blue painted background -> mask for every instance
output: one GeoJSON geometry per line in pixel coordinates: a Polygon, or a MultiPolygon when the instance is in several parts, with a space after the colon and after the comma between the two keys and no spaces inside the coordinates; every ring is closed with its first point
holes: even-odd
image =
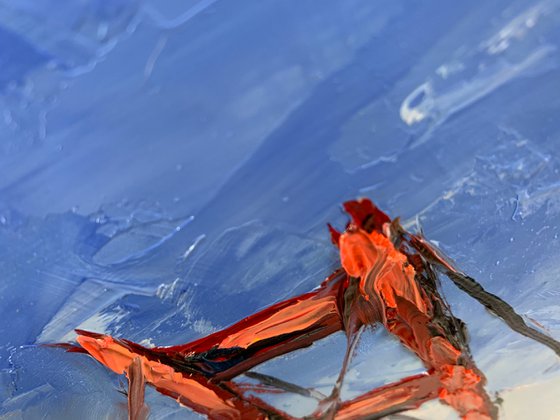
{"type": "MultiPolygon", "coordinates": [[[[7,419],[126,418],[126,398],[118,392],[121,379],[87,357],[36,345],[71,340],[76,327],[122,336],[149,345],[170,345],[189,341],[229,324],[269,304],[314,288],[338,263],[324,224],[329,221],[343,227],[340,202],[365,195],[413,229],[419,226],[469,273],[551,334],[560,338],[560,94],[560,1],[364,1],[90,0],[0,1],[0,414],[7,419]]],[[[444,280],[443,288],[454,312],[469,324],[474,358],[488,376],[488,390],[503,397],[502,416],[509,419],[552,418],[560,389],[560,363],[551,351],[515,334],[444,280]]],[[[365,334],[342,395],[348,399],[376,386],[423,370],[420,364],[382,331],[365,334]]],[[[336,335],[307,350],[261,365],[257,370],[327,392],[336,379],[344,347],[343,335],[336,335]]],[[[152,391],[147,394],[153,418],[197,418],[171,400],[152,391]]],[[[286,395],[272,399],[276,405],[295,414],[307,414],[312,402],[286,395]]],[[[434,401],[412,414],[418,418],[454,418],[451,412],[434,401]]]]}

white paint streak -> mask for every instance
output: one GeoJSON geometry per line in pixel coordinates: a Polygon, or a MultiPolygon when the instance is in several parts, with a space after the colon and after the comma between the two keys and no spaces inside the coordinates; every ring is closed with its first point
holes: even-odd
{"type": "Polygon", "coordinates": [[[146,63],[144,70],[144,79],[146,80],[150,78],[153,71],[156,63],[164,48],[167,42],[167,37],[162,35],[158,40],[151,53],[146,63]]]}

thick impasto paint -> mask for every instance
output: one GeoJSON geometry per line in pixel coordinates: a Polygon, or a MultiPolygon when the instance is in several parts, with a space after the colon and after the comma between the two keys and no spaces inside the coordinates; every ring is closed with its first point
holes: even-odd
{"type": "MultiPolygon", "coordinates": [[[[341,265],[337,247],[331,246],[325,225],[329,221],[342,232],[346,221],[338,204],[366,194],[411,232],[421,232],[492,293],[511,304],[527,324],[560,340],[560,94],[560,0],[374,1],[80,0],[23,0],[0,3],[0,320],[0,419],[123,419],[128,415],[127,394],[131,395],[131,416],[143,416],[149,407],[151,419],[198,419],[202,416],[146,384],[142,357],[127,368],[132,384],[91,357],[43,346],[50,343],[76,343],[75,328],[129,340],[148,348],[193,342],[289,298],[316,292],[323,309],[330,308],[331,291],[314,289],[341,265]]],[[[528,335],[533,335],[501,301],[476,290],[476,283],[447,269],[425,255],[423,265],[441,273],[438,295],[445,297],[454,315],[468,325],[470,355],[486,379],[484,390],[497,403],[500,420],[557,419],[560,390],[560,358],[548,347],[517,333],[485,306],[508,312],[505,321],[528,335]]],[[[288,343],[265,342],[251,354],[190,354],[189,365],[216,372],[209,388],[237,404],[254,396],[296,418],[330,410],[329,399],[344,359],[347,336],[330,309],[310,328],[314,344],[275,358],[273,354],[301,344],[297,337],[288,343]]],[[[340,406],[361,396],[366,406],[418,384],[414,399],[431,390],[424,363],[379,322],[362,329],[339,392],[340,406]]],[[[409,417],[424,420],[458,418],[454,409],[436,397],[415,409],[388,416],[391,420],[409,417]]],[[[245,323],[239,333],[213,339],[241,343],[260,331],[245,323]]],[[[248,406],[274,413],[255,399],[248,406]]],[[[288,302],[279,312],[301,309],[288,302]]]]}
{"type": "Polygon", "coordinates": [[[116,373],[127,375],[129,383],[128,397],[130,419],[146,418],[148,410],[144,403],[144,385],[148,384],[187,407],[210,418],[292,418],[285,413],[246,391],[252,387],[231,380],[244,373],[266,385],[259,392],[283,391],[311,395],[319,401],[312,418],[353,419],[379,417],[417,407],[427,401],[437,399],[451,407],[464,419],[493,419],[499,416],[498,407],[486,390],[484,373],[477,367],[470,353],[465,324],[454,315],[438,290],[438,274],[443,274],[517,332],[546,346],[560,356],[560,343],[549,336],[527,325],[509,304],[485,290],[476,281],[459,270],[436,248],[420,235],[407,232],[396,219],[392,220],[367,199],[345,202],[344,207],[351,219],[342,233],[329,226],[333,243],[339,248],[341,267],[311,292],[280,302],[229,327],[190,343],[171,347],[147,348],[130,341],[96,333],[78,330],[77,346],[65,346],[71,351],[87,353],[116,373]],[[381,325],[422,361],[426,369],[425,373],[404,378],[348,401],[341,401],[340,392],[349,363],[364,328],[381,325]],[[343,331],[347,337],[347,347],[342,366],[336,367],[340,373],[330,395],[323,395],[250,370],[262,362],[307,346],[337,331],[343,331]]]}

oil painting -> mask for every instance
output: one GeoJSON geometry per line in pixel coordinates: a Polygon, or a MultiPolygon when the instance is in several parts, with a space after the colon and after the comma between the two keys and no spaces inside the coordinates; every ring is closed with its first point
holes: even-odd
{"type": "Polygon", "coordinates": [[[560,406],[560,120],[560,1],[350,1],[98,0],[21,1],[0,3],[0,270],[0,328],[1,418],[10,419],[423,419],[557,419],[560,406]]]}

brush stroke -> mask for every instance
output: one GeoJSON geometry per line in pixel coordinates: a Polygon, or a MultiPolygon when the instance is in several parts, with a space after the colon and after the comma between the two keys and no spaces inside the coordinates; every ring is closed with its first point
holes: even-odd
{"type": "MultiPolygon", "coordinates": [[[[273,305],[229,327],[187,344],[169,347],[146,348],[130,341],[77,329],[79,346],[64,346],[70,351],[87,353],[116,373],[127,373],[135,395],[142,395],[137,384],[145,382],[197,412],[212,418],[291,418],[288,414],[279,411],[258,398],[243,392],[244,386],[230,381],[235,377],[270,359],[307,346],[337,331],[344,331],[347,336],[347,348],[340,374],[330,395],[321,399],[312,417],[345,419],[362,418],[375,418],[417,407],[429,400],[437,399],[453,408],[463,419],[493,419],[498,417],[498,409],[484,389],[486,379],[471,357],[465,324],[453,315],[438,289],[438,272],[443,272],[459,287],[477,300],[514,330],[549,347],[557,353],[560,343],[525,324],[512,307],[499,298],[487,292],[473,279],[459,271],[441,252],[422,237],[405,231],[398,219],[392,220],[368,199],[345,202],[344,209],[352,217],[343,233],[329,225],[332,242],[339,247],[342,268],[338,269],[313,291],[273,305]],[[364,327],[382,325],[423,362],[427,372],[373,390],[350,401],[340,402],[340,391],[348,365],[364,327]]],[[[248,372],[248,376],[288,392],[311,395],[304,388],[248,372]]],[[[138,397],[130,404],[131,412],[141,412],[142,397],[138,397]]]]}
{"type": "Polygon", "coordinates": [[[145,378],[142,367],[142,360],[137,357],[132,362],[127,370],[127,374],[129,382],[128,395],[128,400],[129,420],[147,420],[149,412],[148,407],[144,404],[145,388],[145,378]]]}

